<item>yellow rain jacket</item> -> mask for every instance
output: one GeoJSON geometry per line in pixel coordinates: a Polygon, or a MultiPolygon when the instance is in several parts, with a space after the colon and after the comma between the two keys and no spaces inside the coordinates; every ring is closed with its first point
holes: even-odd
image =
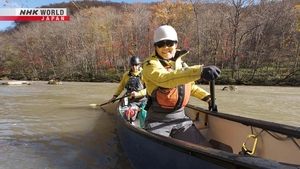
{"type": "MultiPolygon", "coordinates": [[[[127,71],[123,74],[123,76],[115,93],[114,96],[116,96],[116,97],[120,95],[125,88],[127,83],[128,83],[129,77],[130,79],[129,73],[131,72],[127,71]]],[[[136,98],[140,98],[141,97],[146,96],[146,89],[143,89],[139,91],[135,91],[137,92],[136,98]]],[[[142,70],[142,69],[141,67],[138,71],[132,72],[130,73],[133,74],[135,76],[139,76],[141,74],[142,70]]],[[[142,82],[144,83],[143,81],[143,77],[141,77],[142,82]]]]}
{"type": "Polygon", "coordinates": [[[143,64],[143,79],[146,85],[147,95],[151,96],[153,91],[159,87],[166,88],[172,88],[188,83],[192,82],[191,91],[191,95],[202,100],[207,101],[209,98],[209,93],[204,90],[196,85],[193,81],[200,79],[201,74],[203,65],[188,66],[180,59],[188,53],[188,51],[180,51],[178,50],[174,58],[170,60],[164,60],[172,69],[171,71],[166,69],[159,60],[158,56],[154,55],[150,56],[143,64]]]}

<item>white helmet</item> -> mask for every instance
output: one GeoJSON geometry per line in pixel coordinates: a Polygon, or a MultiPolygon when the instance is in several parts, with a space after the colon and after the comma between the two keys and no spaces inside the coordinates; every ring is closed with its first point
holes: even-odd
{"type": "Polygon", "coordinates": [[[175,30],[172,26],[166,25],[164,25],[159,27],[155,30],[154,35],[154,43],[164,40],[167,40],[178,41],[178,39],[177,34],[175,30]]]}

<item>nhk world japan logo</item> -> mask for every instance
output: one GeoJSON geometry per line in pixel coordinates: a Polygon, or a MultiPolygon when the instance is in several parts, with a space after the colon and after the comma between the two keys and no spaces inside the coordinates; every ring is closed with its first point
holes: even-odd
{"type": "Polygon", "coordinates": [[[0,21],[68,21],[71,19],[70,18],[67,13],[67,8],[0,8],[0,21]]]}

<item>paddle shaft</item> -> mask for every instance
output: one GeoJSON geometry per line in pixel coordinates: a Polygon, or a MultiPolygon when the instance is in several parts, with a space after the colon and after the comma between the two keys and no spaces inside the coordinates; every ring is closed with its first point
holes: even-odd
{"type": "Polygon", "coordinates": [[[127,93],[126,95],[122,96],[123,97],[117,98],[115,99],[104,103],[99,105],[100,106],[102,106],[110,103],[113,102],[117,101],[126,97],[128,97],[127,93]]]}
{"type": "Polygon", "coordinates": [[[217,111],[217,107],[215,103],[215,80],[213,80],[209,82],[210,88],[211,102],[211,111],[217,111]]]}

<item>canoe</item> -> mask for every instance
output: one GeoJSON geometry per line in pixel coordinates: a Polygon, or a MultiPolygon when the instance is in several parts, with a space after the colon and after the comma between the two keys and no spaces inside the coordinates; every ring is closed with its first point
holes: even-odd
{"type": "MultiPolygon", "coordinates": [[[[208,169],[241,168],[250,169],[264,168],[268,169],[283,168],[300,168],[300,127],[291,126],[260,120],[217,112],[213,112],[189,104],[186,108],[186,114],[193,120],[195,125],[211,145],[210,147],[199,145],[152,133],[140,128],[138,119],[132,123],[130,123],[124,119],[121,113],[117,113],[117,131],[123,149],[131,163],[132,167],[138,169],[208,169]]],[[[115,103],[104,109],[112,113],[118,111],[118,104],[115,103]]]]}

